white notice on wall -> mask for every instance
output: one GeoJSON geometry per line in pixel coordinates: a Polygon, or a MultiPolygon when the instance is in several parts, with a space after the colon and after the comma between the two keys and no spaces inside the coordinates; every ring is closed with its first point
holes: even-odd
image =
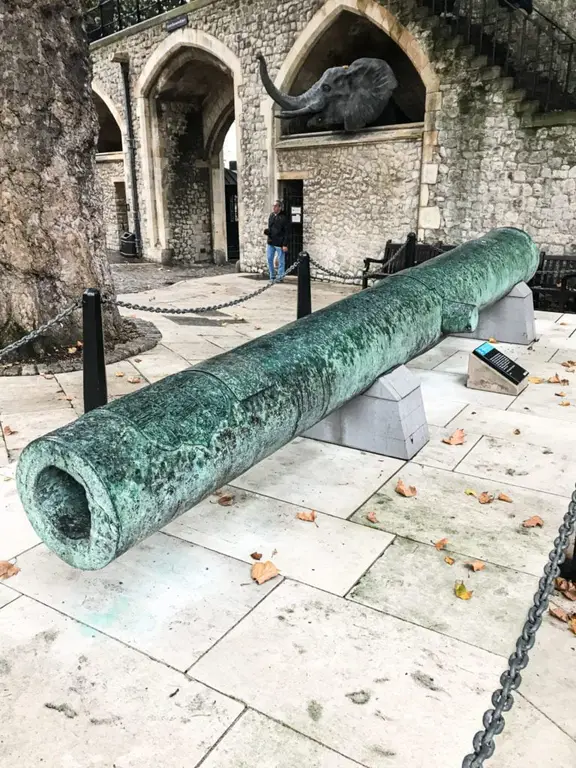
{"type": "Polygon", "coordinates": [[[301,215],[298,213],[294,213],[293,211],[292,216],[292,222],[295,223],[300,223],[301,221],[301,215]]]}

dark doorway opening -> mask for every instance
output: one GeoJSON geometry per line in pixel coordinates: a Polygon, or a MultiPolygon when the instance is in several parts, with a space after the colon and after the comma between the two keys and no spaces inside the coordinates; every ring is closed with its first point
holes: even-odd
{"type": "Polygon", "coordinates": [[[227,254],[228,261],[238,261],[240,253],[239,238],[238,204],[237,166],[236,161],[230,161],[230,167],[225,169],[225,185],[227,254]]]}
{"type": "Polygon", "coordinates": [[[297,259],[304,247],[304,186],[302,180],[286,180],[280,182],[281,196],[284,211],[288,218],[290,227],[290,232],[288,249],[288,253],[286,257],[286,268],[289,268],[297,259]]]}

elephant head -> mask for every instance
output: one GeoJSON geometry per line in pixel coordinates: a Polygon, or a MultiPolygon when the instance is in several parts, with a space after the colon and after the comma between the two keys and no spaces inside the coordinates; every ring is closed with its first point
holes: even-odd
{"type": "Polygon", "coordinates": [[[278,116],[282,119],[289,119],[309,115],[308,127],[329,129],[335,126],[344,126],[345,131],[357,131],[375,122],[385,109],[393,92],[398,84],[391,67],[382,59],[366,58],[357,59],[349,67],[341,66],[328,69],[310,89],[298,96],[293,96],[283,93],[276,88],[269,75],[264,57],[259,54],[260,72],[263,84],[269,95],[282,109],[278,116]]]}

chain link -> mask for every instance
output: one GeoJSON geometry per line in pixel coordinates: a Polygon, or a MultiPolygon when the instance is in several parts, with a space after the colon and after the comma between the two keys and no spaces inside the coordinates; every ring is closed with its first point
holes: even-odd
{"type": "Polygon", "coordinates": [[[161,314],[171,315],[194,314],[202,314],[209,313],[239,305],[263,293],[282,280],[296,270],[300,262],[300,257],[286,270],[285,275],[271,280],[264,286],[250,293],[237,299],[222,303],[204,307],[188,308],[168,308],[134,304],[122,301],[109,297],[103,299],[104,303],[111,304],[115,304],[120,307],[140,311],[144,311],[161,314]]]}
{"type": "Polygon", "coordinates": [[[516,643],[516,651],[509,657],[508,667],[500,678],[501,687],[492,694],[492,703],[494,708],[486,711],[483,718],[484,730],[477,732],[473,740],[474,752],[465,757],[461,768],[482,768],[484,762],[493,756],[495,749],[494,737],[502,733],[505,727],[504,712],[510,711],[514,703],[513,692],[519,688],[522,681],[520,672],[529,664],[529,652],[534,646],[536,633],[541,626],[543,617],[549,605],[549,600],[554,588],[554,583],[560,572],[560,565],[564,562],[566,549],[576,526],[576,491],[574,491],[568,510],[560,527],[558,535],[554,542],[554,549],[550,552],[549,559],[544,568],[544,576],[541,578],[521,634],[516,643]]]}
{"type": "MultiPolygon", "coordinates": [[[[362,281],[363,273],[358,276],[352,276],[329,269],[310,256],[310,263],[322,272],[338,279],[356,281],[362,281]]],[[[399,250],[383,264],[378,273],[379,274],[388,268],[393,262],[397,260],[404,251],[406,247],[406,243],[403,243],[399,250]]],[[[369,278],[371,277],[370,273],[366,276],[369,278]]]]}
{"type": "Polygon", "coordinates": [[[82,299],[77,299],[74,303],[70,305],[51,320],[25,336],[0,350],[0,359],[8,355],[26,344],[42,335],[50,328],[54,325],[60,323],[70,315],[75,310],[81,306],[82,299]]]}

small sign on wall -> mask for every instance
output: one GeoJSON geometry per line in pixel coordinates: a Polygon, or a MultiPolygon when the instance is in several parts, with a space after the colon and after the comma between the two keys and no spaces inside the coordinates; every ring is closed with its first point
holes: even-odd
{"type": "Polygon", "coordinates": [[[166,31],[170,33],[187,26],[189,22],[189,18],[188,15],[181,15],[171,19],[166,22],[165,27],[166,31]]]}
{"type": "Polygon", "coordinates": [[[300,207],[293,206],[291,210],[291,218],[293,223],[301,223],[302,219],[302,208],[300,207]]]}

